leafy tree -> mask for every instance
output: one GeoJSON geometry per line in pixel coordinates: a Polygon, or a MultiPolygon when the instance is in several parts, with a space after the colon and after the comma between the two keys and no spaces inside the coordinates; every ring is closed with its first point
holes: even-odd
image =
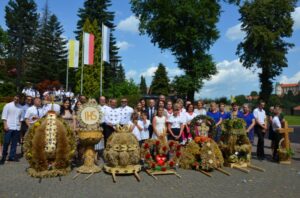
{"type": "Polygon", "coordinates": [[[247,100],[245,95],[237,95],[236,97],[235,95],[235,100],[237,104],[241,106],[242,104],[243,106],[243,104],[248,102],[248,100],[247,100]]]}
{"type": "MultiPolygon", "coordinates": [[[[99,89],[100,85],[100,65],[101,63],[100,56],[97,56],[97,54],[100,54],[101,46],[101,38],[100,33],[98,29],[98,25],[97,20],[93,20],[92,24],[88,18],[85,23],[83,28],[84,32],[92,33],[95,36],[94,65],[84,65],[83,70],[83,94],[87,96],[93,97],[97,97],[100,93],[99,89]]],[[[76,86],[75,91],[80,94],[81,80],[81,64],[76,74],[76,86]]],[[[80,49],[80,55],[80,59],[82,59],[82,49],[80,49]]],[[[81,35],[80,37],[80,41],[82,44],[83,35],[81,35]]]]}
{"type": "Polygon", "coordinates": [[[132,8],[133,13],[140,19],[140,23],[139,28],[142,34],[146,34],[150,36],[152,43],[157,44],[162,49],[170,49],[176,58],[179,67],[185,71],[185,76],[192,80],[193,83],[187,88],[187,99],[193,101],[195,92],[202,87],[203,81],[205,79],[209,79],[212,75],[216,73],[216,67],[211,55],[209,54],[209,50],[212,44],[218,39],[219,35],[216,25],[219,19],[220,11],[220,6],[218,0],[194,0],[176,1],[172,0],[156,1],[131,0],[132,8]]]}
{"type": "Polygon", "coordinates": [[[258,95],[257,91],[252,91],[250,94],[250,96],[258,96],[258,95]]]}
{"type": "Polygon", "coordinates": [[[174,81],[173,79],[171,87],[172,86],[175,92],[179,98],[187,98],[188,91],[189,87],[193,86],[193,82],[190,76],[182,75],[184,76],[175,76],[174,81]]]}
{"type": "Polygon", "coordinates": [[[153,94],[160,95],[158,94],[168,95],[170,90],[169,81],[170,81],[167,75],[166,67],[161,63],[160,63],[155,73],[154,74],[152,82],[150,87],[149,94],[153,94]]]}
{"type": "Polygon", "coordinates": [[[141,94],[147,94],[147,87],[146,80],[144,76],[141,76],[140,86],[139,86],[141,94]]]}
{"type": "Polygon", "coordinates": [[[8,42],[7,33],[3,30],[1,26],[0,27],[0,58],[4,58],[5,57],[5,53],[8,42]]]}
{"type": "Polygon", "coordinates": [[[47,4],[46,4],[42,19],[40,25],[35,45],[34,54],[29,67],[27,71],[27,79],[34,83],[38,83],[46,79],[51,81],[58,80],[65,83],[65,78],[67,62],[66,63],[67,56],[66,43],[67,41],[62,37],[63,29],[60,23],[57,18],[54,14],[50,14],[47,4]]]}
{"type": "Polygon", "coordinates": [[[32,0],[10,0],[5,8],[5,16],[7,29],[8,41],[8,47],[7,49],[8,53],[8,57],[16,61],[12,61],[12,65],[16,65],[17,77],[16,82],[18,90],[20,87],[21,78],[23,74],[26,69],[27,61],[33,48],[35,36],[36,36],[38,24],[38,16],[36,3],[32,0]]]}
{"type": "Polygon", "coordinates": [[[239,11],[241,15],[240,21],[242,22],[242,30],[245,31],[246,35],[245,39],[238,45],[237,52],[244,67],[249,68],[257,67],[262,70],[259,76],[261,85],[260,98],[268,103],[273,88],[272,85],[272,81],[276,76],[280,75],[283,69],[288,66],[286,55],[288,51],[293,45],[292,43],[286,42],[285,38],[291,37],[293,32],[292,25],[293,27],[293,21],[290,14],[294,11],[296,0],[254,0],[252,1],[246,0],[240,8],[239,11]]]}
{"type": "Polygon", "coordinates": [[[118,83],[113,86],[109,88],[105,94],[106,96],[110,98],[114,97],[115,98],[119,98],[124,96],[124,97],[133,95],[134,96],[138,95],[139,97],[140,95],[139,87],[134,83],[134,82],[131,78],[130,80],[126,80],[122,83],[118,83]]]}

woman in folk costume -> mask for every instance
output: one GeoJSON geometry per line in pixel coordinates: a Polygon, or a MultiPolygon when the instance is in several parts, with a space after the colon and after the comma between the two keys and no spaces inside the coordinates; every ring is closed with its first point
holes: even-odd
{"type": "Polygon", "coordinates": [[[166,123],[166,117],[164,115],[164,108],[160,107],[157,112],[157,114],[153,119],[153,124],[152,122],[153,128],[153,129],[152,139],[156,139],[167,142],[166,132],[167,130],[166,123]]]}

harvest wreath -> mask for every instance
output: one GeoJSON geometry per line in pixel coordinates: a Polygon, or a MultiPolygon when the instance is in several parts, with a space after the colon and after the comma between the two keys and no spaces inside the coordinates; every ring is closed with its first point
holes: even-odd
{"type": "Polygon", "coordinates": [[[177,165],[179,162],[181,155],[181,146],[178,142],[174,141],[169,141],[168,144],[162,144],[162,142],[158,140],[154,140],[152,139],[150,140],[146,140],[143,144],[141,148],[141,159],[144,160],[144,167],[146,170],[159,171],[166,172],[164,171],[171,170],[171,169],[175,170],[177,165]]]}

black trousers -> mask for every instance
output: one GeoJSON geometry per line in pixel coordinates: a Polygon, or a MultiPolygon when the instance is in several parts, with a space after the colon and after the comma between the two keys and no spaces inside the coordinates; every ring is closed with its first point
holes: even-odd
{"type": "Polygon", "coordinates": [[[108,139],[115,130],[114,129],[114,128],[106,124],[103,125],[104,144],[106,148],[106,144],[108,139]]]}
{"type": "Polygon", "coordinates": [[[148,128],[149,133],[149,137],[151,140],[153,133],[153,126],[151,125],[150,124],[148,128]]]}
{"type": "Polygon", "coordinates": [[[273,135],[274,140],[273,138],[274,143],[273,154],[272,156],[273,160],[278,161],[279,161],[278,151],[279,145],[279,141],[281,140],[282,136],[282,135],[277,132],[274,132],[274,137],[273,135]]]}
{"type": "Polygon", "coordinates": [[[258,137],[257,148],[257,157],[259,158],[263,158],[265,157],[264,148],[264,140],[265,132],[263,132],[263,128],[261,126],[257,125],[255,125],[255,129],[254,127],[255,133],[256,133],[258,137]]]}
{"type": "MultiPolygon", "coordinates": [[[[171,129],[174,135],[177,136],[180,134],[180,128],[173,128],[171,129]]],[[[182,136],[179,136],[181,137],[177,140],[170,134],[168,134],[168,140],[173,140],[181,142],[182,140],[182,136]]]]}

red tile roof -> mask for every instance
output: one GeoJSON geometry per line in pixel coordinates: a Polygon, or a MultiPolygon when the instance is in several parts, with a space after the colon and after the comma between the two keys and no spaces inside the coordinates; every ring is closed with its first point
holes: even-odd
{"type": "Polygon", "coordinates": [[[297,87],[300,85],[298,84],[294,83],[296,84],[281,84],[279,85],[283,88],[290,87],[297,87]]]}
{"type": "Polygon", "coordinates": [[[293,110],[299,110],[300,112],[300,105],[295,107],[294,106],[293,110]]]}

